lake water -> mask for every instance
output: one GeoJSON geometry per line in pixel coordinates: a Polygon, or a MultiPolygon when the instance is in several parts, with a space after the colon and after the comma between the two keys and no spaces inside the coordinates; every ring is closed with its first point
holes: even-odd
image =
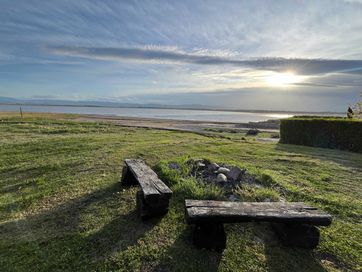
{"type": "MultiPolygon", "coordinates": [[[[69,113],[80,114],[92,114],[114,116],[130,117],[151,118],[183,120],[204,121],[208,121],[242,123],[261,121],[291,117],[294,114],[278,113],[269,113],[265,112],[261,113],[245,112],[218,111],[204,110],[193,110],[171,109],[132,108],[121,108],[99,107],[89,107],[67,106],[35,106],[26,105],[22,106],[23,112],[69,113]]],[[[0,105],[0,111],[19,111],[19,105],[0,105]]]]}

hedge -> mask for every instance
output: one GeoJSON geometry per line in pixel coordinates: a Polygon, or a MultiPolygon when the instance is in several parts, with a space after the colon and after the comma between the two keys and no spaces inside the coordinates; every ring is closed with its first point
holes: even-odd
{"type": "Polygon", "coordinates": [[[352,120],[345,118],[330,118],[306,117],[296,117],[281,120],[280,129],[280,143],[301,145],[318,147],[339,149],[352,151],[362,153],[362,122],[358,120],[352,120]]]}

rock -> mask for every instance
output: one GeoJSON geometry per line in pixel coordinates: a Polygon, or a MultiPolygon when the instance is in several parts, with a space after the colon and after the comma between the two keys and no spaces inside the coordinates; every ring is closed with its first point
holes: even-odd
{"type": "Polygon", "coordinates": [[[227,179],[230,179],[234,181],[238,180],[240,177],[244,172],[243,170],[238,167],[232,167],[228,173],[225,175],[229,178],[227,179]]]}
{"type": "Polygon", "coordinates": [[[227,180],[227,178],[224,174],[220,173],[217,175],[217,182],[226,182],[227,180]]]}
{"type": "Polygon", "coordinates": [[[197,162],[196,166],[198,167],[196,168],[203,169],[205,168],[205,164],[199,161],[200,162],[197,162]]]}
{"type": "Polygon", "coordinates": [[[178,163],[174,162],[170,162],[168,165],[170,169],[176,170],[179,171],[180,169],[180,165],[179,167],[178,163]]]}
{"type": "Polygon", "coordinates": [[[236,196],[232,194],[228,197],[228,200],[234,202],[239,201],[239,198],[236,196]]]}
{"type": "Polygon", "coordinates": [[[257,134],[261,132],[257,129],[249,129],[246,134],[247,135],[248,135],[254,136],[259,135],[257,134]]]}
{"type": "Polygon", "coordinates": [[[219,167],[217,171],[215,172],[220,173],[225,174],[225,175],[229,173],[230,171],[228,168],[224,167],[219,167]]]}
{"type": "Polygon", "coordinates": [[[215,163],[210,163],[208,166],[208,170],[212,172],[216,171],[219,167],[219,165],[215,163]]]}

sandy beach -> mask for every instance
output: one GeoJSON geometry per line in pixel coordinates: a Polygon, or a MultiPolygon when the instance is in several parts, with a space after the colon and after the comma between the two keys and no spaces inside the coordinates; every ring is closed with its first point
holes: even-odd
{"type": "MultiPolygon", "coordinates": [[[[177,120],[164,119],[148,118],[126,117],[113,116],[95,115],[80,115],[75,119],[80,121],[103,122],[111,122],[117,125],[127,127],[133,127],[150,128],[170,130],[181,131],[187,131],[199,133],[205,133],[209,129],[229,129],[236,130],[242,132],[249,130],[248,124],[238,124],[230,122],[220,122],[177,120]]],[[[256,126],[254,127],[257,128],[262,132],[278,132],[278,129],[268,129],[256,126]]]]}

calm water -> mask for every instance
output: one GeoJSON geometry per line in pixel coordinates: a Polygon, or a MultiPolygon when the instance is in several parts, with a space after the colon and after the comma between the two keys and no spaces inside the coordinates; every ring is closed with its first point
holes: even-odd
{"type": "MultiPolygon", "coordinates": [[[[208,121],[235,122],[236,123],[246,123],[252,121],[264,121],[270,119],[275,119],[291,117],[294,114],[276,113],[262,113],[240,112],[221,111],[199,110],[162,109],[134,108],[118,108],[96,107],[51,106],[22,106],[23,112],[38,112],[61,113],[89,114],[108,115],[127,117],[155,118],[164,119],[185,120],[208,121]]],[[[0,111],[19,111],[19,105],[0,105],[0,111]]]]}

